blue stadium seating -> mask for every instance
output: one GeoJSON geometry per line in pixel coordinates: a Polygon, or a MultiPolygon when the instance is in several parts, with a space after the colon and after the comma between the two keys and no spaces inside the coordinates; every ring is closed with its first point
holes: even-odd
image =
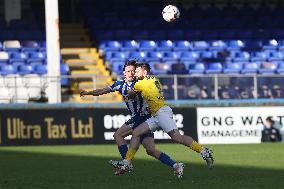
{"type": "Polygon", "coordinates": [[[146,59],[146,61],[157,61],[158,62],[162,60],[163,56],[164,55],[160,52],[151,52],[149,53],[148,54],[148,55],[146,59]]]}
{"type": "Polygon", "coordinates": [[[205,71],[205,65],[202,63],[195,63],[197,64],[190,65],[189,72],[189,74],[203,74],[205,71]]]}
{"type": "Polygon", "coordinates": [[[18,68],[18,69],[17,73],[20,74],[24,75],[25,74],[30,74],[34,72],[33,67],[30,65],[20,65],[18,68]]]}
{"type": "Polygon", "coordinates": [[[5,64],[1,64],[0,67],[0,75],[5,75],[12,74],[16,73],[17,70],[11,65],[5,64]]]}
{"type": "Polygon", "coordinates": [[[136,41],[132,40],[126,40],[128,41],[124,41],[122,46],[121,49],[123,51],[136,51],[139,47],[138,43],[136,41]]]}
{"type": "Polygon", "coordinates": [[[282,62],[278,64],[277,72],[280,74],[284,74],[284,62],[282,62]]]}
{"type": "Polygon", "coordinates": [[[208,67],[205,72],[208,74],[217,74],[222,72],[222,64],[218,62],[214,62],[216,63],[210,63],[208,66],[208,67]]]}
{"type": "Polygon", "coordinates": [[[276,70],[277,66],[275,63],[271,62],[265,62],[261,63],[259,70],[259,73],[262,74],[274,74],[276,70]]]}
{"type": "Polygon", "coordinates": [[[176,41],[175,44],[173,48],[174,48],[174,51],[187,51],[192,49],[192,44],[185,40],[178,40],[180,41],[176,41]]]}
{"type": "Polygon", "coordinates": [[[226,74],[239,74],[242,66],[242,64],[236,63],[228,63],[224,64],[223,72],[226,74]]]}
{"type": "Polygon", "coordinates": [[[47,66],[45,65],[37,65],[35,68],[35,73],[41,75],[47,74],[47,66]]]}
{"type": "Polygon", "coordinates": [[[162,40],[160,41],[159,41],[157,49],[159,51],[171,51],[174,47],[174,45],[172,41],[168,40],[162,40]]]}
{"type": "Polygon", "coordinates": [[[139,46],[140,50],[144,51],[142,50],[149,50],[147,51],[155,50],[157,47],[157,45],[155,41],[144,40],[139,42],[140,46],[140,48],[139,46]]]}
{"type": "Polygon", "coordinates": [[[251,63],[244,64],[243,69],[242,68],[241,73],[246,74],[253,74],[257,73],[259,67],[257,63],[249,62],[251,63]]]}

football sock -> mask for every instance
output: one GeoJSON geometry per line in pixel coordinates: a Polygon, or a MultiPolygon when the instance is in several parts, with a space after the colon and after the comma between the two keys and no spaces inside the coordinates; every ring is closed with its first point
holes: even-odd
{"type": "Polygon", "coordinates": [[[171,159],[168,155],[162,152],[159,157],[159,160],[163,163],[171,167],[173,167],[173,166],[176,162],[171,159]]]}
{"type": "Polygon", "coordinates": [[[130,147],[129,148],[126,155],[125,159],[130,162],[134,157],[134,156],[136,152],[136,150],[130,147]]]}
{"type": "Polygon", "coordinates": [[[118,146],[118,149],[123,160],[124,158],[125,160],[126,154],[128,150],[127,144],[125,144],[118,146]]]}
{"type": "Polygon", "coordinates": [[[193,141],[190,146],[191,149],[199,153],[203,150],[203,146],[198,143],[195,141],[193,141]]]}

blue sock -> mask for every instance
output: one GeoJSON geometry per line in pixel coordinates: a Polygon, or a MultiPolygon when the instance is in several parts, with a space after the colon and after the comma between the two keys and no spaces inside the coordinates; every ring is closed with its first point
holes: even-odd
{"type": "Polygon", "coordinates": [[[123,145],[118,146],[118,149],[121,155],[122,159],[125,159],[126,155],[126,154],[128,150],[127,144],[123,144],[123,145]]]}
{"type": "Polygon", "coordinates": [[[162,152],[159,157],[159,160],[163,163],[171,167],[173,167],[173,166],[176,162],[173,160],[166,154],[162,152]]]}

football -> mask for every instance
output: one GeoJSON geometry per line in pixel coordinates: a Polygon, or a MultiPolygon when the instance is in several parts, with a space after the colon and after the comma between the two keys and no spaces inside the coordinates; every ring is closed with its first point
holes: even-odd
{"type": "Polygon", "coordinates": [[[176,6],[172,5],[168,5],[163,9],[162,13],[163,19],[168,22],[172,22],[176,20],[180,17],[180,12],[178,8],[176,6]]]}

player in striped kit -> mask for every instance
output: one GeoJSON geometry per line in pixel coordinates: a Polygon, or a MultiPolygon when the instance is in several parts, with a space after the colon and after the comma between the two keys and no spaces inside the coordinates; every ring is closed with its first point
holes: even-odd
{"type": "MultiPolygon", "coordinates": [[[[128,110],[132,118],[124,124],[115,132],[114,137],[118,146],[118,149],[121,155],[122,159],[125,159],[128,149],[127,144],[124,138],[132,133],[133,129],[134,129],[141,124],[151,117],[147,104],[140,94],[138,94],[133,98],[129,98],[128,94],[128,90],[132,89],[136,81],[134,76],[135,72],[136,65],[136,61],[129,61],[124,65],[123,72],[126,79],[116,81],[113,85],[107,87],[102,89],[98,89],[91,91],[81,91],[79,96],[90,95],[97,96],[117,91],[122,95],[125,102],[128,110]]],[[[163,163],[173,168],[176,175],[179,176],[183,174],[183,170],[184,166],[182,163],[177,163],[171,159],[168,155],[156,149],[154,143],[154,135],[151,131],[144,134],[140,136],[140,141],[146,150],[148,154],[159,160],[163,163]]],[[[118,168],[115,173],[117,175],[122,174],[124,170],[118,168]]],[[[110,164],[117,168],[116,162],[110,161],[110,164]]]]}
{"type": "MultiPolygon", "coordinates": [[[[207,164],[210,169],[213,167],[214,160],[213,156],[213,152],[210,148],[204,147],[196,141],[191,137],[187,135],[183,135],[179,133],[176,123],[173,119],[173,113],[171,108],[166,105],[162,89],[162,85],[156,77],[150,75],[150,67],[148,63],[141,63],[136,65],[135,75],[137,80],[133,86],[133,88],[128,90],[129,99],[137,95],[142,95],[148,105],[150,111],[153,116],[133,130],[132,137],[128,151],[124,160],[117,162],[118,167],[125,171],[129,170],[129,165],[133,170],[132,161],[138,148],[139,141],[139,137],[145,133],[156,130],[160,127],[162,129],[170,136],[172,140],[176,142],[184,145],[190,149],[200,154],[207,164]]],[[[180,177],[178,174],[178,178],[182,178],[182,173],[180,177]]]]}

